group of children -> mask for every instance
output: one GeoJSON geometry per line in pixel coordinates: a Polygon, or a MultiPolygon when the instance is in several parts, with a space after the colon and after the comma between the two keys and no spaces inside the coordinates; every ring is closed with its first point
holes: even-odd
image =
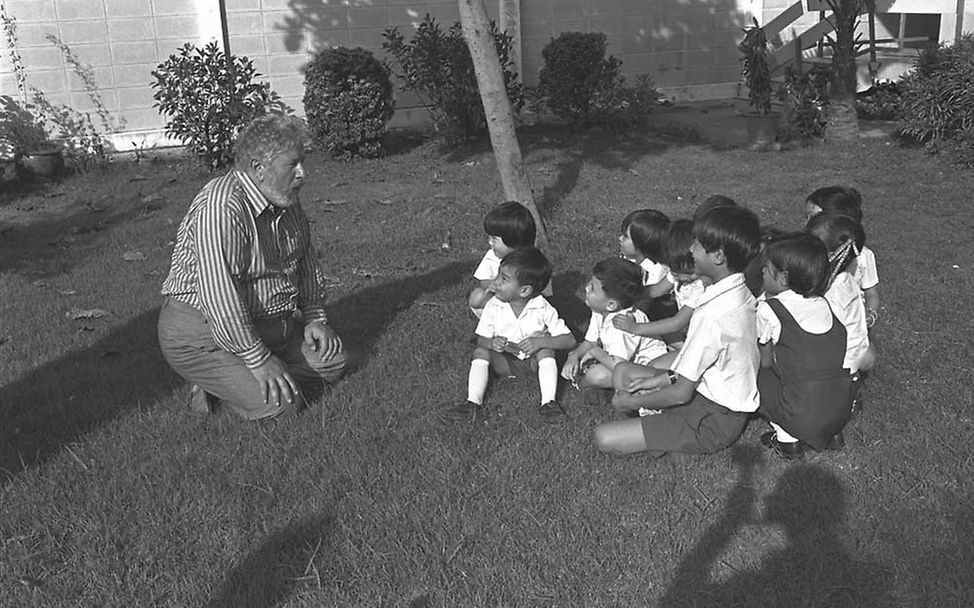
{"type": "Polygon", "coordinates": [[[471,419],[483,413],[484,396],[492,374],[503,378],[536,373],[540,387],[540,416],[553,420],[567,415],[556,395],[560,376],[582,391],[586,404],[610,404],[624,416],[596,427],[597,446],[606,453],[711,453],[736,442],[751,415],[758,413],[772,428],[760,438],[764,446],[787,458],[800,457],[806,449],[840,449],[843,445],[842,430],[852,415],[861,373],[876,362],[867,331],[878,317],[879,299],[875,256],[865,245],[861,195],[853,188],[834,186],[815,190],[806,200],[806,226],[799,233],[761,227],[757,215],[724,196],[713,196],[700,204],[692,219],[671,220],[657,210],[634,211],[621,222],[620,255],[596,262],[585,288],[585,302],[592,314],[580,344],[549,300],[552,265],[534,245],[537,228],[529,211],[517,202],[506,202],[489,211],[484,222],[490,248],[474,274],[479,283],[468,300],[477,317],[476,345],[469,372],[467,400],[443,411],[451,419],[471,419]],[[557,352],[568,351],[559,371],[557,352]]]}

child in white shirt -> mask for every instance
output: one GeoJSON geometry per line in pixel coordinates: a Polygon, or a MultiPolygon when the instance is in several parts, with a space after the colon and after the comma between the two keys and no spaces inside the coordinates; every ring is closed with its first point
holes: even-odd
{"type": "Polygon", "coordinates": [[[757,344],[755,311],[756,301],[746,286],[742,272],[759,248],[760,229],[757,217],[745,208],[725,206],[709,210],[694,226],[694,242],[691,249],[697,272],[714,282],[706,289],[691,318],[686,340],[671,368],[665,371],[629,363],[618,363],[613,375],[613,384],[617,391],[611,402],[616,410],[630,414],[641,409],[661,411],[656,414],[605,423],[596,428],[596,442],[601,451],[621,455],[645,451],[660,455],[670,452],[711,453],[728,447],[741,435],[749,414],[757,410],[759,403],[756,377],[760,357],[757,344]]]}
{"type": "Polygon", "coordinates": [[[638,322],[648,322],[645,312],[631,308],[642,291],[642,271],[637,265],[623,258],[607,258],[594,265],[592,275],[585,289],[585,303],[592,310],[591,319],[583,342],[569,354],[562,369],[562,377],[573,382],[578,389],[612,389],[612,372],[618,363],[629,360],[643,366],[667,352],[663,341],[654,338],[641,336],[617,330],[614,320],[621,316],[633,318],[638,322]]]}
{"type": "MultiPolygon", "coordinates": [[[[821,212],[849,216],[861,224],[863,219],[861,194],[855,188],[837,185],[816,189],[805,201],[806,210],[805,217],[806,223],[814,216],[821,212]]],[[[863,294],[868,328],[872,327],[878,319],[880,302],[878,273],[875,255],[871,249],[863,245],[858,253],[856,265],[852,275],[863,294]]]]}
{"type": "Polygon", "coordinates": [[[512,249],[534,246],[536,235],[536,225],[530,211],[522,205],[513,201],[508,201],[493,208],[485,215],[484,228],[487,235],[489,248],[474,273],[474,277],[478,282],[478,286],[473,289],[468,299],[468,303],[475,315],[479,318],[486,302],[494,295],[488,288],[497,275],[501,261],[512,249]]]}
{"type": "MultiPolygon", "coordinates": [[[[638,265],[643,270],[642,282],[646,289],[656,285],[666,278],[667,268],[663,262],[663,238],[670,222],[668,217],[660,211],[649,209],[644,209],[631,212],[623,219],[619,239],[621,255],[638,265]]],[[[649,299],[648,293],[645,299],[649,299]]]]}
{"type": "Polygon", "coordinates": [[[875,355],[869,341],[866,310],[861,290],[854,276],[857,259],[865,243],[865,235],[861,224],[849,216],[826,213],[820,213],[809,220],[805,230],[823,241],[829,251],[830,279],[825,296],[837,318],[843,323],[847,333],[847,349],[843,366],[854,375],[872,368],[875,362],[875,355]]]}
{"type": "Polygon", "coordinates": [[[501,261],[498,274],[489,287],[494,296],[486,302],[476,330],[477,343],[468,375],[468,394],[466,402],[442,411],[445,417],[457,420],[475,419],[483,413],[483,400],[488,385],[491,368],[500,377],[512,377],[525,361],[537,375],[541,391],[541,406],[539,412],[544,419],[556,419],[567,414],[556,399],[558,374],[554,351],[572,349],[577,342],[557,312],[540,293],[550,279],[551,265],[542,253],[534,247],[524,247],[509,252],[501,261]]]}

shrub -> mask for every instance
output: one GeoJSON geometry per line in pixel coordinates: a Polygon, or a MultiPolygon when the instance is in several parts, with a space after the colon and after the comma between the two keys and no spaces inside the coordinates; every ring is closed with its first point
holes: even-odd
{"type": "Polygon", "coordinates": [[[254,81],[259,77],[250,58],[225,55],[215,41],[200,49],[188,43],[152,71],[155,105],[162,114],[171,117],[166,124],[166,134],[186,143],[203,164],[212,169],[230,164],[233,159],[232,142],[238,130],[254,118],[270,111],[289,111],[267,84],[254,81]]]}
{"type": "Polygon", "coordinates": [[[959,152],[958,160],[964,164],[970,164],[967,160],[972,134],[970,126],[974,124],[974,35],[966,34],[953,45],[943,45],[922,51],[914,68],[902,81],[902,116],[899,126],[899,132],[905,139],[925,146],[931,151],[947,150],[959,152]]]}
{"type": "Polygon", "coordinates": [[[546,45],[542,52],[544,64],[539,76],[538,96],[553,114],[572,123],[627,123],[640,120],[650,113],[661,97],[648,76],[640,77],[635,87],[626,87],[624,78],[620,73],[622,62],[613,56],[606,57],[606,34],[600,33],[564,32],[546,45]]]}
{"type": "Polygon", "coordinates": [[[868,90],[857,95],[856,102],[857,115],[860,119],[871,120],[899,120],[902,116],[902,88],[900,84],[892,81],[886,81],[877,83],[868,90]]]}
{"type": "MultiPolygon", "coordinates": [[[[456,21],[448,31],[444,31],[428,13],[408,43],[396,27],[384,31],[383,49],[394,61],[397,67],[390,68],[394,75],[401,80],[403,90],[412,91],[429,107],[436,131],[451,141],[474,138],[486,131],[486,120],[471,56],[463,36],[460,23],[456,21]]],[[[503,71],[505,89],[515,112],[519,111],[523,104],[522,90],[510,56],[512,42],[510,36],[498,31],[492,21],[491,32],[503,71]]]]}
{"type": "Polygon", "coordinates": [[[387,132],[387,122],[393,116],[394,108],[389,70],[370,52],[360,48],[351,49],[340,47],[321,51],[304,67],[305,81],[305,93],[303,99],[308,124],[314,141],[338,158],[373,157],[380,155],[383,138],[387,132]]]}
{"type": "Polygon", "coordinates": [[[817,139],[824,136],[826,124],[829,99],[828,93],[831,79],[831,69],[827,66],[815,66],[806,72],[793,65],[786,69],[785,83],[778,90],[779,99],[784,102],[784,126],[781,135],[782,139],[817,139]]]}

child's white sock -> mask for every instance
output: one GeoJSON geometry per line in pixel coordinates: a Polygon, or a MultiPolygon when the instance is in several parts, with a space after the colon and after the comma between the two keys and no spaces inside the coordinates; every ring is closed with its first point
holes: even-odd
{"type": "Polygon", "coordinates": [[[551,401],[555,400],[557,391],[558,371],[555,359],[552,356],[538,360],[538,375],[541,397],[541,404],[543,405],[551,401]]]}
{"type": "Polygon", "coordinates": [[[488,384],[489,376],[489,361],[476,358],[472,360],[468,377],[468,400],[474,403],[482,404],[484,395],[488,384]]]}
{"type": "Polygon", "coordinates": [[[780,426],[772,422],[768,422],[775,431],[777,440],[781,443],[794,443],[799,441],[799,439],[792,436],[780,426]]]}

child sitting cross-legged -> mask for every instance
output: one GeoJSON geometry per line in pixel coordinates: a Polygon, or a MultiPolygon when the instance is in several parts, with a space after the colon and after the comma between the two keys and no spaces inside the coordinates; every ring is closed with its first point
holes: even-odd
{"type": "Polygon", "coordinates": [[[758,410],[759,400],[756,377],[760,358],[757,343],[755,310],[756,300],[745,285],[742,272],[759,248],[760,229],[757,217],[749,210],[739,207],[719,207],[709,211],[694,224],[691,251],[698,275],[712,281],[703,294],[691,318],[685,341],[669,371],[628,363],[618,363],[613,374],[613,384],[617,391],[611,402],[616,410],[629,414],[645,409],[655,414],[604,423],[595,429],[596,441],[600,451],[621,455],[645,451],[660,455],[671,452],[712,453],[728,447],[741,435],[749,414],[758,410]]]}
{"type": "Polygon", "coordinates": [[[541,295],[552,274],[551,264],[541,252],[532,246],[507,252],[500,263],[498,274],[488,287],[494,296],[487,300],[476,330],[477,343],[469,371],[467,401],[443,411],[446,418],[466,420],[474,419],[483,413],[483,402],[491,370],[500,377],[513,377],[527,365],[537,375],[541,392],[540,414],[547,419],[553,419],[566,415],[556,398],[558,374],[554,351],[572,349],[577,342],[555,308],[541,295]]]}
{"type": "Polygon", "coordinates": [[[618,315],[613,318],[613,323],[616,328],[639,336],[654,337],[670,341],[674,351],[654,360],[651,365],[663,369],[668,369],[673,360],[688,326],[693,312],[708,283],[696,273],[690,248],[693,241],[693,221],[684,219],[672,221],[664,236],[663,243],[663,254],[669,271],[663,284],[673,293],[677,306],[677,313],[673,316],[650,322],[641,322],[633,315],[618,315]]]}
{"type": "Polygon", "coordinates": [[[762,253],[765,300],[758,303],[757,316],[758,341],[761,346],[761,369],[758,376],[761,415],[769,420],[772,430],[762,436],[762,444],[788,459],[800,457],[807,445],[818,451],[828,448],[850,418],[852,410],[852,375],[843,366],[847,345],[846,329],[836,317],[825,295],[829,281],[830,269],[827,248],[821,240],[810,234],[797,233],[782,236],[769,242],[762,253]]]}
{"type": "Polygon", "coordinates": [[[562,377],[573,382],[576,387],[585,391],[587,401],[607,401],[611,394],[613,370],[619,362],[630,361],[643,365],[666,353],[666,346],[661,340],[620,331],[615,324],[615,318],[630,317],[637,323],[649,322],[645,313],[632,307],[642,292],[642,270],[634,263],[622,258],[606,258],[594,266],[592,275],[585,289],[585,303],[592,311],[589,325],[582,343],[569,354],[562,369],[562,377]]]}

